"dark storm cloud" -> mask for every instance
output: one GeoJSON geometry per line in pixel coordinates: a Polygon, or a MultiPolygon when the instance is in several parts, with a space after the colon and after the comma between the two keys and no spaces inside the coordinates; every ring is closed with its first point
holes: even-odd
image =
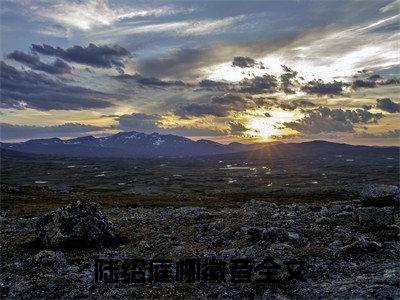
{"type": "Polygon", "coordinates": [[[66,123],[61,125],[45,126],[14,125],[6,123],[0,123],[0,138],[3,140],[7,140],[27,138],[47,137],[68,136],[72,136],[77,134],[81,134],[103,130],[104,128],[95,126],[76,123],[66,123]]]}
{"type": "Polygon", "coordinates": [[[30,71],[20,71],[13,67],[8,65],[2,61],[0,64],[1,100],[1,107],[6,108],[15,108],[20,109],[26,107],[47,111],[52,109],[63,110],[78,110],[92,108],[103,108],[110,107],[113,105],[105,99],[111,96],[100,92],[78,86],[68,85],[60,81],[49,78],[48,76],[30,71]]]}
{"type": "Polygon", "coordinates": [[[232,66],[242,68],[250,68],[254,67],[257,64],[255,60],[250,57],[241,56],[237,56],[233,58],[232,66]]]}
{"type": "Polygon", "coordinates": [[[150,115],[141,113],[134,113],[122,115],[116,118],[118,122],[117,128],[125,130],[133,130],[147,133],[150,132],[155,132],[159,129],[161,118],[161,116],[154,114],[150,115]]]}
{"type": "Polygon", "coordinates": [[[32,69],[42,71],[51,74],[62,74],[71,73],[72,69],[69,65],[60,59],[56,59],[53,63],[47,64],[41,61],[39,56],[34,54],[34,55],[24,53],[24,52],[16,50],[6,56],[9,59],[11,59],[21,63],[31,68],[32,69]]]}
{"type": "Polygon", "coordinates": [[[240,83],[242,92],[246,92],[252,94],[268,93],[272,93],[276,91],[278,84],[276,77],[272,75],[264,75],[262,76],[256,76],[252,78],[247,78],[243,79],[240,83]]]}
{"type": "Polygon", "coordinates": [[[207,80],[207,79],[199,82],[199,84],[198,84],[200,88],[211,90],[224,91],[234,90],[234,85],[231,83],[223,81],[219,81],[207,80]]]}
{"type": "Polygon", "coordinates": [[[33,44],[31,50],[36,53],[49,56],[53,56],[61,58],[68,61],[99,68],[110,68],[115,67],[118,69],[124,68],[123,59],[131,56],[130,52],[124,48],[118,45],[108,46],[107,45],[101,46],[97,46],[91,43],[87,47],[75,46],[65,49],[56,46],[56,48],[46,44],[41,45],[33,44]]]}
{"type": "Polygon", "coordinates": [[[296,100],[294,101],[281,103],[277,106],[284,110],[288,110],[290,111],[294,110],[298,108],[307,108],[314,107],[317,105],[312,102],[307,100],[296,100]]]}
{"type": "Polygon", "coordinates": [[[283,91],[287,94],[292,94],[296,92],[292,89],[294,89],[295,85],[293,81],[296,77],[298,74],[298,72],[293,70],[290,68],[284,65],[282,65],[282,68],[284,72],[280,77],[281,84],[280,85],[280,89],[283,91]]]}
{"type": "Polygon", "coordinates": [[[308,134],[316,134],[324,132],[354,132],[354,124],[359,124],[376,123],[383,115],[379,113],[375,114],[363,109],[352,110],[332,109],[325,107],[321,107],[307,112],[305,117],[297,121],[283,123],[287,127],[293,129],[301,133],[308,134]]]}
{"type": "Polygon", "coordinates": [[[197,116],[197,117],[201,116],[210,115],[218,117],[223,117],[228,115],[228,110],[226,109],[221,109],[221,105],[210,104],[206,104],[191,103],[187,104],[179,105],[175,111],[174,110],[174,114],[183,118],[187,118],[193,116],[197,116]]]}
{"type": "Polygon", "coordinates": [[[382,109],[380,110],[385,111],[391,113],[399,113],[400,111],[400,104],[398,103],[393,102],[390,98],[383,98],[381,99],[377,99],[377,108],[382,109]]]}
{"type": "Polygon", "coordinates": [[[347,84],[339,81],[335,81],[327,83],[326,83],[321,80],[312,80],[305,84],[301,89],[305,92],[309,94],[326,95],[339,95],[343,92],[343,88],[348,85],[347,84]]]}
{"type": "Polygon", "coordinates": [[[279,38],[271,40],[241,43],[231,43],[217,44],[206,47],[198,48],[183,48],[175,50],[162,57],[151,58],[142,60],[137,62],[137,69],[140,74],[162,78],[166,77],[182,79],[199,79],[207,68],[216,65],[227,62],[227,58],[231,57],[252,55],[255,56],[260,56],[266,53],[275,51],[291,43],[296,38],[297,34],[293,34],[284,38],[279,38]]]}
{"type": "MultiPolygon", "coordinates": [[[[359,78],[352,82],[352,87],[353,89],[366,88],[375,88],[380,86],[389,85],[395,85],[400,83],[400,82],[399,78],[396,78],[396,77],[384,79],[381,75],[377,74],[373,74],[368,77],[364,78],[359,78]]],[[[359,75],[355,75],[355,78],[359,77],[359,75]]]]}
{"type": "Polygon", "coordinates": [[[204,103],[194,103],[181,104],[175,109],[174,114],[183,118],[187,118],[193,116],[199,117],[200,116],[210,115],[218,117],[224,117],[228,115],[232,111],[239,111],[244,110],[252,105],[252,103],[248,101],[240,95],[236,94],[227,93],[222,95],[216,95],[211,97],[210,102],[204,103]]]}
{"type": "Polygon", "coordinates": [[[233,135],[240,135],[249,130],[249,128],[248,128],[241,123],[237,122],[228,122],[229,127],[229,133],[233,135]]]}
{"type": "Polygon", "coordinates": [[[354,137],[358,138],[375,139],[391,139],[396,138],[396,139],[400,138],[400,130],[396,129],[397,130],[392,130],[380,133],[370,133],[366,132],[356,133],[355,132],[354,137]]]}
{"type": "Polygon", "coordinates": [[[154,114],[149,115],[142,113],[133,113],[119,116],[114,119],[119,123],[113,127],[115,128],[129,131],[133,131],[131,130],[147,133],[151,133],[155,132],[163,134],[172,134],[186,136],[221,136],[227,134],[224,131],[205,128],[191,127],[180,126],[171,128],[163,128],[161,122],[162,118],[160,115],[154,114]]]}
{"type": "Polygon", "coordinates": [[[379,83],[382,85],[396,85],[400,84],[400,79],[398,78],[390,78],[386,80],[385,80],[379,83]]]}
{"type": "Polygon", "coordinates": [[[130,75],[128,74],[122,74],[120,75],[111,77],[114,79],[129,83],[130,82],[134,82],[138,84],[146,86],[165,87],[186,87],[190,86],[190,85],[182,81],[167,81],[161,80],[157,78],[151,77],[145,77],[139,74],[130,75]]]}
{"type": "MultiPolygon", "coordinates": [[[[210,58],[208,51],[201,49],[181,49],[164,58],[156,58],[148,59],[138,62],[138,69],[139,73],[140,73],[152,76],[158,76],[158,74],[163,77],[182,76],[186,77],[190,77],[195,70],[196,69],[206,65],[212,65],[214,60],[210,58]],[[204,63],[204,60],[211,61],[208,63],[204,63]]],[[[215,58],[215,64],[217,61],[215,58]]]]}
{"type": "Polygon", "coordinates": [[[217,95],[212,97],[211,100],[214,103],[226,106],[236,107],[238,106],[243,107],[244,104],[246,104],[246,101],[241,95],[228,93],[227,94],[221,95],[217,95]]]}
{"type": "Polygon", "coordinates": [[[377,84],[375,80],[367,80],[357,79],[359,80],[355,80],[352,84],[353,89],[364,88],[373,88],[377,87],[377,84]]]}

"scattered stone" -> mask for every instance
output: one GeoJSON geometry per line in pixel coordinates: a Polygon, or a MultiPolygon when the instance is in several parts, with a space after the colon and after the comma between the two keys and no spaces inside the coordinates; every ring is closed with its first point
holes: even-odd
{"type": "Polygon", "coordinates": [[[283,241],[288,239],[289,238],[289,234],[288,233],[285,229],[281,228],[273,227],[271,227],[267,229],[262,231],[261,237],[263,240],[274,241],[283,241]]]}
{"type": "Polygon", "coordinates": [[[300,240],[300,235],[298,233],[292,232],[288,232],[288,237],[289,239],[297,241],[300,240]]]}
{"type": "Polygon", "coordinates": [[[387,227],[393,224],[394,220],[395,212],[393,207],[359,207],[355,212],[354,216],[356,220],[361,227],[368,228],[372,228],[387,227]]]}
{"type": "Polygon", "coordinates": [[[330,219],[326,217],[320,217],[318,218],[314,221],[318,224],[322,224],[327,223],[330,219]]]}
{"type": "Polygon", "coordinates": [[[262,238],[263,232],[264,230],[261,228],[253,226],[243,226],[241,229],[243,232],[249,235],[254,239],[256,239],[258,240],[262,238]]]}
{"type": "Polygon", "coordinates": [[[66,260],[64,255],[63,252],[59,251],[49,251],[43,250],[34,256],[34,260],[41,263],[45,264],[50,265],[57,268],[64,266],[66,264],[66,260]]]}
{"type": "Polygon", "coordinates": [[[278,207],[277,204],[270,202],[266,201],[262,201],[253,199],[242,205],[243,210],[244,209],[255,209],[263,207],[268,208],[274,208],[278,207]]]}
{"type": "Polygon", "coordinates": [[[392,185],[370,184],[365,186],[361,192],[362,197],[361,202],[364,206],[393,206],[399,203],[400,197],[400,188],[396,186],[392,185]]]}
{"type": "Polygon", "coordinates": [[[400,287],[400,270],[397,268],[395,269],[388,270],[384,273],[383,277],[383,281],[388,285],[400,287]]]}
{"type": "Polygon", "coordinates": [[[353,214],[351,212],[345,211],[343,212],[341,212],[334,215],[335,218],[347,218],[352,217],[353,214]]]}
{"type": "Polygon", "coordinates": [[[37,220],[36,227],[37,238],[43,245],[51,247],[70,247],[91,246],[105,241],[113,236],[112,224],[108,220],[101,206],[96,203],[84,203],[79,202],[60,208],[41,217],[37,220]]]}
{"type": "Polygon", "coordinates": [[[339,248],[339,255],[347,255],[365,253],[372,253],[378,251],[382,248],[382,244],[373,241],[369,241],[364,238],[359,238],[358,240],[350,244],[343,247],[339,248]]]}

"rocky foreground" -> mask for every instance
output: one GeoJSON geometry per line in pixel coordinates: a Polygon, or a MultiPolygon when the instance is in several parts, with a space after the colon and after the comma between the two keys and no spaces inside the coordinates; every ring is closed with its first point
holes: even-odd
{"type": "MultiPolygon", "coordinates": [[[[35,299],[46,298],[81,299],[87,298],[124,299],[132,298],[231,299],[256,298],[260,299],[319,298],[384,298],[395,299],[400,297],[399,276],[400,271],[399,216],[399,189],[395,187],[369,186],[364,190],[361,198],[351,201],[339,201],[325,205],[308,205],[304,204],[280,205],[265,201],[252,200],[238,208],[226,208],[219,210],[210,210],[200,207],[162,208],[112,208],[104,211],[98,204],[75,203],[40,217],[30,218],[12,218],[2,217],[1,297],[5,299],[35,299]],[[109,258],[123,260],[127,258],[141,258],[147,260],[162,258],[176,261],[180,259],[197,258],[203,260],[210,257],[219,258],[227,262],[226,283],[205,283],[200,280],[193,283],[125,283],[111,284],[103,282],[94,283],[94,259],[99,258],[109,258]],[[286,278],[281,274],[276,275],[277,281],[270,284],[259,283],[252,279],[250,283],[232,283],[229,262],[237,257],[260,261],[270,256],[281,267],[284,261],[306,261],[300,278],[286,278]]],[[[178,271],[173,265],[172,276],[178,271]]]]}

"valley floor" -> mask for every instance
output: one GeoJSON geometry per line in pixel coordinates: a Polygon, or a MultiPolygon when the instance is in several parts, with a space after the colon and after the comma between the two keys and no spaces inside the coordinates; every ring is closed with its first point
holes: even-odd
{"type": "MultiPolygon", "coordinates": [[[[334,202],[282,204],[271,203],[266,199],[234,202],[241,204],[229,207],[200,207],[195,205],[178,207],[126,207],[107,205],[105,211],[115,230],[116,238],[113,243],[95,248],[46,249],[35,242],[35,225],[37,216],[49,209],[42,206],[43,212],[12,211],[8,202],[8,213],[2,212],[1,224],[2,244],[1,277],[2,299],[29,299],[52,298],[74,299],[81,298],[126,299],[148,298],[159,299],[236,299],[257,298],[261,299],[318,298],[322,299],[331,298],[390,298],[400,298],[399,279],[400,257],[398,212],[394,207],[373,208],[366,221],[357,217],[362,210],[359,199],[338,199],[334,202]],[[128,258],[159,259],[170,259],[175,262],[180,259],[217,257],[226,262],[226,283],[205,283],[201,280],[194,283],[174,283],[118,284],[94,283],[94,260],[99,257],[121,260],[128,258]],[[276,283],[261,284],[252,279],[250,283],[232,283],[230,261],[236,257],[247,258],[257,263],[270,256],[283,269],[283,261],[305,261],[303,280],[287,278],[287,274],[279,272],[276,283]],[[371,220],[376,221],[376,225],[372,226],[371,220]]],[[[172,266],[173,275],[178,270],[172,266]]]]}

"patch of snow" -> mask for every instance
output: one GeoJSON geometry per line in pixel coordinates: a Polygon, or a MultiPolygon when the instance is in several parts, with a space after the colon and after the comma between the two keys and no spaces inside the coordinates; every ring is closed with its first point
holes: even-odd
{"type": "Polygon", "coordinates": [[[153,142],[153,145],[158,146],[159,146],[165,142],[166,141],[161,138],[159,138],[153,142]]]}

